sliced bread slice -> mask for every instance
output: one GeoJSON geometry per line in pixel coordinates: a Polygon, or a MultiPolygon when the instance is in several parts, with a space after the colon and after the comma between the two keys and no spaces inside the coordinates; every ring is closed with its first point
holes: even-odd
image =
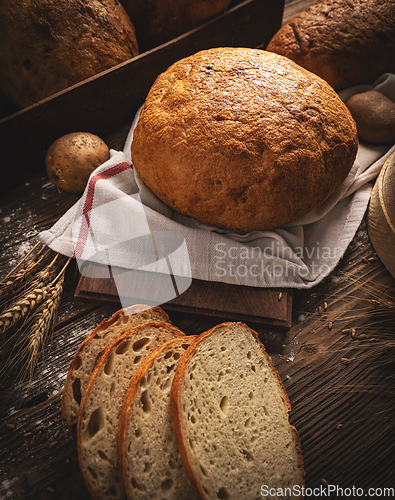
{"type": "Polygon", "coordinates": [[[81,399],[92,372],[97,359],[101,352],[116,339],[129,329],[148,321],[155,321],[170,322],[168,315],[159,307],[151,307],[144,305],[134,305],[125,309],[119,310],[110,318],[105,319],[86,337],[77,350],[72,360],[67,376],[62,396],[62,416],[66,421],[70,432],[75,438],[77,420],[81,399]]]}
{"type": "Polygon", "coordinates": [[[167,342],[155,350],[138,369],[132,379],[125,399],[119,429],[119,461],[128,500],[143,500],[156,498],[162,500],[194,500],[199,498],[197,491],[189,480],[184,470],[174,436],[170,411],[170,391],[172,382],[178,363],[185,351],[196,337],[192,335],[167,342]]]}
{"type": "Polygon", "coordinates": [[[79,464],[87,486],[93,498],[103,500],[118,500],[126,498],[118,461],[118,432],[123,403],[131,378],[142,363],[157,347],[174,338],[186,337],[182,331],[168,323],[151,321],[144,324],[137,326],[125,333],[109,346],[100,357],[95,367],[82,397],[77,425],[77,443],[79,464]]]}
{"type": "Polygon", "coordinates": [[[288,498],[292,498],[294,486],[297,491],[304,482],[304,474],[298,434],[288,421],[289,400],[279,377],[256,332],[242,323],[224,323],[202,334],[191,345],[180,360],[172,385],[171,396],[171,411],[175,436],[186,472],[199,491],[202,499],[225,499],[250,500],[261,499],[265,487],[276,488],[291,488],[285,492],[291,494],[288,498]]]}

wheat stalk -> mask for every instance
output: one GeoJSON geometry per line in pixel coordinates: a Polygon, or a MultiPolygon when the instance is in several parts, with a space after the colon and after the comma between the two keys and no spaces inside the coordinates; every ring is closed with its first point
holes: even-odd
{"type": "MultiPolygon", "coordinates": [[[[24,285],[22,289],[17,290],[15,282],[11,282],[10,286],[14,291],[13,295],[2,303],[0,309],[0,334],[3,334],[7,329],[12,327],[16,322],[22,319],[27,315],[32,312],[41,301],[46,298],[47,292],[47,286],[54,278],[59,271],[59,267],[64,262],[64,258],[56,254],[48,264],[43,269],[37,270],[37,274],[30,274],[30,280],[27,277],[26,269],[23,269],[24,280],[28,280],[24,285]]],[[[33,266],[44,265],[46,261],[42,258],[35,262],[33,266]]],[[[32,267],[30,261],[28,264],[29,269],[32,267]]],[[[12,292],[7,289],[7,296],[12,292]]]]}
{"type": "Polygon", "coordinates": [[[355,326],[360,331],[356,338],[361,339],[361,333],[366,340],[359,340],[359,347],[363,350],[356,356],[361,360],[367,359],[371,362],[379,363],[383,365],[387,365],[395,362],[395,296],[394,292],[390,287],[378,282],[374,279],[368,279],[359,277],[352,273],[344,273],[344,278],[363,292],[363,296],[356,297],[361,303],[360,307],[347,310],[337,321],[355,322],[355,326]]]}
{"type": "Polygon", "coordinates": [[[4,311],[6,308],[10,308],[10,303],[12,303],[29,289],[36,287],[41,287],[52,279],[56,272],[58,264],[64,257],[48,248],[43,245],[34,255],[34,251],[41,244],[37,243],[30,251],[10,272],[7,276],[0,281],[0,311],[4,311]],[[33,254],[28,260],[28,258],[33,252],[33,254]]]}
{"type": "Polygon", "coordinates": [[[24,379],[27,375],[31,380],[44,346],[53,327],[63,289],[65,272],[70,260],[42,245],[34,255],[30,256],[40,244],[36,244],[32,250],[0,283],[0,347],[10,346],[8,358],[0,370],[3,374],[15,365],[22,366],[20,373],[24,379]]]}
{"type": "Polygon", "coordinates": [[[359,320],[368,320],[372,325],[378,323],[382,324],[386,322],[395,320],[395,292],[388,287],[372,279],[362,278],[351,272],[343,272],[342,275],[344,281],[356,286],[356,290],[361,290],[365,296],[352,295],[348,295],[348,299],[356,299],[359,303],[358,308],[354,307],[346,312],[346,314],[342,314],[342,321],[359,320]]]}
{"type": "Polygon", "coordinates": [[[45,245],[42,245],[35,255],[34,252],[40,245],[38,242],[28,253],[7,275],[7,276],[0,281],[0,303],[5,304],[9,298],[16,294],[29,282],[34,272],[34,268],[39,266],[49,252],[49,248],[45,253],[45,245]],[[32,253],[32,257],[28,258],[32,253]]]}
{"type": "Polygon", "coordinates": [[[33,316],[27,334],[25,352],[25,372],[31,380],[39,358],[41,353],[50,333],[53,332],[54,323],[57,313],[63,289],[64,275],[59,278],[57,283],[48,290],[47,296],[42,305],[33,316]]]}
{"type": "Polygon", "coordinates": [[[39,304],[46,296],[47,292],[45,289],[35,288],[24,297],[14,303],[11,308],[6,309],[0,316],[0,334],[4,333],[6,329],[12,327],[15,323],[17,321],[23,318],[39,304]]]}

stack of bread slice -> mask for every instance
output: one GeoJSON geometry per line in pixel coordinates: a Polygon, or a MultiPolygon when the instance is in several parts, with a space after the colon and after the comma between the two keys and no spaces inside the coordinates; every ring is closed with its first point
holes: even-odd
{"type": "Polygon", "coordinates": [[[67,376],[63,392],[62,403],[62,414],[67,423],[70,432],[75,437],[75,427],[76,427],[81,399],[89,380],[96,362],[102,351],[107,347],[123,333],[132,328],[138,325],[151,320],[166,322],[170,322],[168,315],[159,307],[148,308],[146,305],[134,305],[116,312],[111,318],[105,319],[86,337],[77,350],[72,360],[67,376]]]}
{"type": "MultiPolygon", "coordinates": [[[[125,320],[128,315],[121,311],[84,340],[85,346],[94,340],[98,331],[110,330],[107,347],[102,340],[94,367],[84,361],[84,376],[88,378],[79,406],[77,424],[75,428],[80,466],[86,483],[93,498],[102,500],[139,499],[222,499],[253,500],[262,498],[262,488],[283,488],[284,498],[298,497],[305,479],[298,435],[287,419],[290,407],[287,395],[280,379],[256,332],[241,323],[223,323],[197,336],[188,336],[170,323],[164,312],[163,321],[152,320],[152,315],[160,313],[161,308],[147,309],[141,318],[142,305],[136,317],[125,320]],[[114,325],[123,317],[122,324],[114,325]]],[[[74,359],[66,383],[63,400],[63,412],[66,418],[71,380],[82,379],[80,370],[77,377],[72,374],[81,367],[74,359]]]]}

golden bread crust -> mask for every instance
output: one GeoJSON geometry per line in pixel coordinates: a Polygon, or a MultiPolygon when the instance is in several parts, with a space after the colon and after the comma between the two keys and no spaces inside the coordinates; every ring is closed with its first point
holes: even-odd
{"type": "Polygon", "coordinates": [[[299,217],[316,207],[337,190],[347,175],[354,161],[357,148],[357,135],[355,123],[348,110],[331,87],[321,79],[282,56],[258,49],[217,48],[199,52],[174,64],[157,78],[148,95],[135,130],[132,146],[132,160],[141,178],[160,199],[176,211],[210,225],[242,232],[275,228],[299,217]]]}

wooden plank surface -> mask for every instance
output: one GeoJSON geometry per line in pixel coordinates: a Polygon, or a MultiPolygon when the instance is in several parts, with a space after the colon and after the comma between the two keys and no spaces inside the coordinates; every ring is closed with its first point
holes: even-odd
{"type": "Polygon", "coordinates": [[[225,283],[215,282],[208,282],[194,279],[188,288],[180,294],[174,289],[175,297],[163,303],[161,290],[167,288],[170,277],[135,270],[129,271],[118,269],[114,269],[87,262],[81,271],[82,275],[77,286],[75,296],[79,300],[100,303],[113,303],[125,307],[136,304],[160,305],[167,312],[178,312],[197,316],[201,318],[205,317],[214,318],[218,321],[242,321],[247,322],[256,327],[288,329],[292,322],[292,291],[283,289],[269,289],[241,286],[236,287],[225,283]],[[116,283],[112,275],[114,272],[118,277],[116,283]]]}
{"type": "MultiPolygon", "coordinates": [[[[344,488],[354,486],[368,492],[368,488],[395,488],[395,363],[394,280],[373,253],[364,222],[336,270],[322,283],[311,290],[294,292],[292,326],[286,332],[263,328],[258,330],[284,383],[292,405],[290,420],[299,430],[306,471],[306,487],[315,488],[328,483],[344,488]],[[380,309],[380,300],[389,296],[393,308],[380,309]]],[[[40,370],[29,385],[19,383],[16,371],[0,377],[0,498],[18,500],[74,499],[90,500],[79,469],[75,442],[68,433],[60,411],[61,392],[70,361],[80,342],[103,318],[111,316],[117,308],[115,304],[98,305],[76,301],[74,295],[80,276],[74,265],[68,269],[66,284],[52,341],[46,347],[40,370]]],[[[41,172],[1,196],[0,203],[1,244],[0,253],[0,277],[4,276],[36,242],[39,231],[49,228],[78,198],[61,192],[48,182],[45,173],[41,172]]],[[[216,324],[216,318],[198,318],[176,312],[170,312],[172,322],[188,334],[198,334],[216,324]]],[[[116,148],[122,147],[129,124],[106,135],[106,141],[116,148]]],[[[297,12],[312,1],[297,0],[287,3],[284,18],[297,12]]]]}
{"type": "MultiPolygon", "coordinates": [[[[345,487],[355,485],[362,488],[394,487],[395,421],[394,417],[395,367],[394,317],[385,322],[385,315],[369,316],[372,300],[394,288],[394,280],[375,256],[364,223],[337,269],[320,285],[309,291],[295,292],[292,328],[287,332],[258,330],[285,385],[293,407],[290,418],[300,433],[307,476],[307,487],[320,487],[322,480],[345,487]],[[356,336],[351,336],[351,328],[355,328],[356,336]]],[[[61,391],[70,361],[81,340],[105,317],[109,317],[117,308],[110,304],[100,307],[75,301],[74,294],[79,276],[75,268],[70,268],[53,340],[46,349],[41,375],[37,374],[30,387],[19,386],[14,373],[2,379],[0,391],[0,485],[3,498],[28,499],[70,498],[89,500],[78,466],[75,442],[69,435],[60,413],[61,391]]],[[[30,199],[26,199],[27,207],[19,202],[13,192],[5,197],[1,217],[8,221],[9,233],[16,232],[21,235],[50,225],[54,213],[49,210],[47,220],[43,215],[43,199],[34,199],[33,193],[38,187],[43,196],[61,211],[71,201],[50,185],[43,174],[30,180],[30,199]]],[[[217,323],[209,318],[199,320],[180,314],[170,314],[172,321],[189,335],[199,333],[217,323]]],[[[26,239],[15,240],[5,237],[4,241],[12,246],[5,249],[9,261],[14,253],[27,251],[26,239]]]]}

